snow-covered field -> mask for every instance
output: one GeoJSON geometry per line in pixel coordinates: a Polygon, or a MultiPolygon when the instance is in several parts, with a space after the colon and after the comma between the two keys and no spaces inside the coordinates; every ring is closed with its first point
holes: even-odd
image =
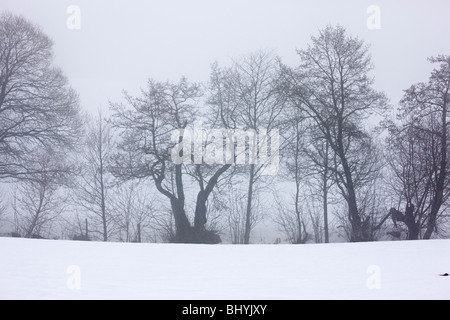
{"type": "Polygon", "coordinates": [[[244,246],[222,245],[213,246],[201,245],[134,244],[15,239],[0,238],[0,299],[168,299],[173,300],[188,299],[232,299],[236,300],[261,299],[275,300],[282,299],[450,299],[450,277],[438,276],[450,271],[450,240],[442,240],[407,242],[387,242],[319,245],[258,245],[244,246]]]}

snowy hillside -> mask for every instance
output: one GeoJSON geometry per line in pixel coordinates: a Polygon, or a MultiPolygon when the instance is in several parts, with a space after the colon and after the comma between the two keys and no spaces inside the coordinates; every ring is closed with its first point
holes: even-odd
{"type": "Polygon", "coordinates": [[[450,278],[438,275],[450,271],[450,241],[442,240],[411,242],[391,242],[315,245],[265,245],[243,246],[221,245],[214,246],[192,245],[95,243],[1,238],[0,243],[0,299],[271,299],[450,299],[450,278]]]}

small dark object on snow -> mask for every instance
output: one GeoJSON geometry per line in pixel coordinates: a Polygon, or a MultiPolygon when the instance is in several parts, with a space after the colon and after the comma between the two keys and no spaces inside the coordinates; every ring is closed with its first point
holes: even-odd
{"type": "Polygon", "coordinates": [[[445,274],[440,274],[440,276],[449,276],[449,274],[447,273],[443,273],[445,274]]]}

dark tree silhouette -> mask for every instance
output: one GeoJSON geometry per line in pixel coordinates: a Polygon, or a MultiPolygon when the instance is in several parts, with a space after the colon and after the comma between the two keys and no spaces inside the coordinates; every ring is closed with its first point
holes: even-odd
{"type": "MultiPolygon", "coordinates": [[[[114,127],[122,130],[122,139],[119,145],[120,152],[116,155],[112,173],[124,180],[148,177],[152,179],[158,191],[169,200],[175,222],[175,235],[170,241],[180,243],[220,243],[220,237],[211,230],[206,230],[207,216],[207,202],[220,178],[231,166],[230,164],[220,165],[195,165],[193,170],[188,172],[183,163],[175,163],[172,158],[172,153],[177,145],[171,139],[172,133],[186,129],[188,125],[198,118],[198,109],[196,105],[202,94],[199,85],[190,83],[183,77],[180,82],[174,84],[167,82],[163,83],[149,80],[147,89],[142,91],[141,97],[133,97],[125,93],[125,103],[112,103],[111,108],[113,112],[111,122],[114,127]],[[185,181],[186,177],[194,176],[199,188],[196,201],[193,227],[189,220],[186,210],[185,181]]],[[[181,150],[179,154],[190,159],[192,154],[184,154],[181,150]]]]}
{"type": "Polygon", "coordinates": [[[40,29],[21,17],[7,13],[0,16],[0,179],[6,179],[10,178],[19,179],[31,178],[34,174],[39,174],[42,170],[38,158],[39,150],[46,149],[72,149],[76,144],[81,126],[80,113],[77,95],[69,86],[66,78],[58,68],[52,65],[53,55],[52,49],[53,43],[40,29]]]}
{"type": "Polygon", "coordinates": [[[381,112],[387,105],[387,100],[384,94],[375,91],[372,87],[374,80],[368,76],[372,68],[372,62],[366,45],[359,39],[349,36],[343,27],[328,27],[320,32],[319,37],[312,37],[312,43],[309,48],[298,52],[301,59],[301,65],[295,70],[286,69],[285,75],[291,92],[290,96],[294,104],[303,112],[304,116],[313,120],[324,139],[328,142],[330,150],[333,154],[334,164],[328,168],[333,171],[335,182],[346,202],[348,210],[347,217],[351,227],[350,241],[363,241],[368,240],[364,228],[363,214],[358,205],[358,191],[377,169],[377,161],[373,156],[374,150],[370,135],[364,130],[363,121],[376,112],[381,112]]]}
{"type": "Polygon", "coordinates": [[[449,142],[450,74],[450,56],[439,56],[428,60],[433,63],[440,64],[431,73],[428,83],[419,83],[412,86],[407,90],[400,104],[400,112],[398,116],[402,121],[399,125],[392,121],[387,123],[391,133],[388,139],[389,151],[389,161],[394,174],[392,185],[405,209],[404,214],[395,208],[391,209],[394,221],[404,222],[408,230],[408,239],[415,240],[420,238],[429,239],[439,230],[439,222],[442,215],[442,207],[448,201],[450,194],[449,154],[450,150],[449,142]]]}

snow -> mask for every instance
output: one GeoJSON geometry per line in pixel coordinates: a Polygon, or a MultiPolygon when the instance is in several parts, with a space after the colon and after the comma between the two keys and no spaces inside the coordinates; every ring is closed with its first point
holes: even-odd
{"type": "Polygon", "coordinates": [[[366,299],[450,299],[450,277],[438,276],[450,271],[450,240],[411,241],[307,245],[252,245],[248,246],[220,245],[213,246],[205,245],[139,244],[86,242],[0,238],[0,299],[112,299],[231,300],[366,299]]]}

